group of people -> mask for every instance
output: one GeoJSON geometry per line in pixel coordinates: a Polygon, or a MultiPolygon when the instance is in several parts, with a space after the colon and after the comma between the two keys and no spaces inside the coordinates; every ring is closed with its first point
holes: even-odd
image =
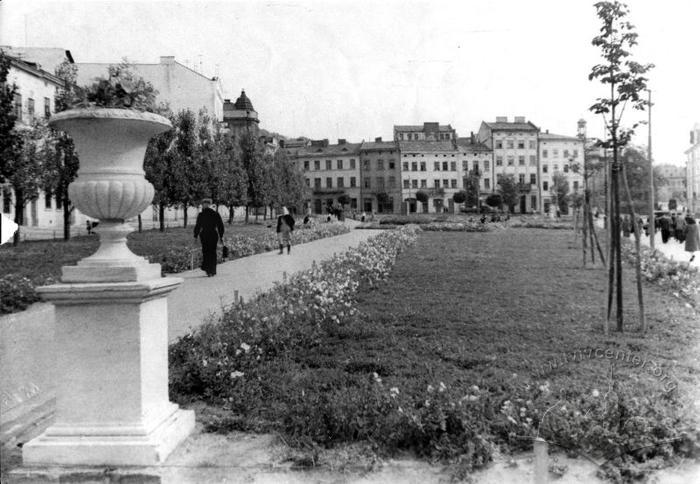
{"type": "MultiPolygon", "coordinates": [[[[684,250],[690,253],[690,261],[694,260],[695,252],[700,250],[700,235],[698,225],[694,217],[689,214],[679,213],[673,213],[670,215],[663,215],[655,219],[654,228],[654,232],[660,231],[662,243],[666,244],[672,236],[680,243],[685,243],[684,250]]],[[[643,230],[648,237],[650,228],[648,223],[644,223],[643,219],[640,217],[634,225],[628,216],[623,216],[621,220],[621,230],[624,237],[629,237],[638,228],[643,230]]]]}
{"type": "MultiPolygon", "coordinates": [[[[212,200],[208,198],[202,200],[202,209],[198,215],[194,229],[194,238],[200,240],[202,248],[202,262],[201,269],[206,272],[208,278],[216,275],[217,257],[217,248],[220,241],[223,247],[224,226],[223,221],[219,213],[211,208],[212,200]]],[[[278,239],[279,249],[279,255],[284,254],[284,247],[286,246],[288,255],[291,251],[291,234],[294,230],[295,220],[286,207],[282,207],[282,214],[278,217],[276,230],[278,239]]],[[[226,254],[226,248],[221,249],[226,254]]]]}

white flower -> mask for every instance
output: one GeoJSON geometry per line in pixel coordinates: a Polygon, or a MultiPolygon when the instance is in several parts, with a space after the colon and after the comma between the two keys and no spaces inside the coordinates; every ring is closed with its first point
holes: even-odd
{"type": "Polygon", "coordinates": [[[592,396],[595,398],[599,397],[600,394],[598,390],[596,389],[595,388],[592,392],[592,396]]]}
{"type": "Polygon", "coordinates": [[[434,387],[432,385],[428,385],[427,390],[430,394],[431,393],[434,391],[434,387]]]}
{"type": "Polygon", "coordinates": [[[244,373],[239,371],[234,371],[230,373],[230,378],[233,379],[235,379],[244,376],[244,373]]]}
{"type": "Polygon", "coordinates": [[[439,392],[444,392],[447,388],[443,382],[440,382],[439,387],[439,392]]]}
{"type": "Polygon", "coordinates": [[[250,345],[249,345],[245,343],[241,343],[240,348],[244,350],[246,353],[251,349],[250,345]]]}
{"type": "Polygon", "coordinates": [[[476,385],[472,385],[471,389],[473,392],[477,392],[479,391],[479,387],[476,385]]]}

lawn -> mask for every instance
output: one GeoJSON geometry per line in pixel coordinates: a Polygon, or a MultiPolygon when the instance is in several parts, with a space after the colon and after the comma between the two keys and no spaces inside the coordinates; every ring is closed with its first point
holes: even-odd
{"type": "MultiPolygon", "coordinates": [[[[74,265],[81,259],[90,255],[97,250],[99,243],[97,235],[87,236],[76,236],[66,242],[50,240],[30,241],[21,242],[17,248],[8,243],[0,247],[0,275],[13,274],[29,278],[36,285],[44,284],[49,279],[59,280],[61,273],[61,267],[65,265],[74,265]]],[[[193,226],[185,228],[168,228],[164,233],[157,230],[145,230],[141,233],[133,232],[128,236],[128,246],[135,254],[146,257],[160,254],[171,249],[198,249],[199,246],[193,238],[193,226]]],[[[272,230],[261,224],[225,224],[226,235],[238,234],[252,235],[272,230]]]]}
{"type": "Polygon", "coordinates": [[[207,428],[219,431],[234,429],[283,432],[288,442],[327,446],[358,441],[369,442],[379,453],[409,450],[420,456],[461,460],[474,469],[489,460],[494,444],[512,452],[529,448],[536,433],[561,447],[595,454],[602,462],[609,458],[608,476],[630,479],[640,472],[637,461],[651,462],[650,468],[673,456],[697,453],[697,429],[687,413],[699,378],[697,315],[672,295],[647,285],[645,292],[649,332],[645,337],[636,332],[633,269],[625,269],[626,333],[603,336],[606,274],[604,268],[580,268],[580,249],[571,248],[571,232],[522,228],[482,233],[421,233],[417,243],[401,254],[388,280],[378,289],[360,291],[358,306],[363,314],[354,324],[326,333],[320,340],[283,351],[231,387],[223,397],[204,390],[206,406],[199,415],[207,428]]]}

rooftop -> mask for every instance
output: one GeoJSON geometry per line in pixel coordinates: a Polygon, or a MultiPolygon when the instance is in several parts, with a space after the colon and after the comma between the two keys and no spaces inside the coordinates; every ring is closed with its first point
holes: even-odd
{"type": "Polygon", "coordinates": [[[486,145],[477,141],[471,137],[461,137],[456,139],[458,147],[462,148],[466,148],[475,151],[491,151],[491,149],[486,145]]]}
{"type": "Polygon", "coordinates": [[[501,121],[491,122],[483,121],[482,123],[489,127],[491,130],[510,131],[536,131],[540,129],[530,121],[518,122],[513,122],[501,121]]]}
{"type": "Polygon", "coordinates": [[[563,141],[581,141],[581,139],[577,137],[573,136],[561,135],[551,133],[547,132],[539,134],[538,138],[542,140],[563,141]]]}
{"type": "Polygon", "coordinates": [[[380,142],[374,141],[376,142],[363,142],[361,148],[363,150],[396,150],[397,148],[396,143],[392,141],[378,141],[380,142]]]}
{"type": "Polygon", "coordinates": [[[405,152],[455,152],[456,149],[452,141],[398,141],[400,151],[405,152]]]}
{"type": "Polygon", "coordinates": [[[446,131],[451,131],[454,129],[449,125],[440,125],[437,123],[425,123],[422,125],[394,125],[394,132],[408,132],[423,131],[427,128],[432,128],[437,127],[439,131],[448,132],[446,131]]]}
{"type": "Polygon", "coordinates": [[[57,67],[65,61],[71,63],[75,63],[69,50],[61,48],[22,47],[4,46],[0,46],[0,49],[9,55],[23,61],[28,64],[35,64],[37,68],[53,74],[55,73],[57,67]]]}
{"type": "Polygon", "coordinates": [[[240,110],[254,111],[252,103],[246,95],[244,90],[242,90],[241,94],[234,104],[235,109],[240,110]]]}
{"type": "Polygon", "coordinates": [[[335,156],[355,154],[359,154],[362,143],[345,143],[341,144],[329,144],[324,146],[320,145],[315,145],[300,147],[296,154],[299,156],[313,156],[324,155],[335,156]]]}

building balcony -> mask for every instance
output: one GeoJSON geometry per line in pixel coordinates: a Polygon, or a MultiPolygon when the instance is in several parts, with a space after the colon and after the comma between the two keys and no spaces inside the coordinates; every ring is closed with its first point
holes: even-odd
{"type": "Polygon", "coordinates": [[[315,187],[311,189],[314,195],[323,195],[344,194],[347,189],[357,189],[355,188],[344,187],[328,188],[315,187]]]}
{"type": "Polygon", "coordinates": [[[517,184],[518,188],[518,191],[524,193],[528,193],[532,191],[536,191],[537,190],[537,186],[536,184],[524,183],[519,183],[517,184]]]}

